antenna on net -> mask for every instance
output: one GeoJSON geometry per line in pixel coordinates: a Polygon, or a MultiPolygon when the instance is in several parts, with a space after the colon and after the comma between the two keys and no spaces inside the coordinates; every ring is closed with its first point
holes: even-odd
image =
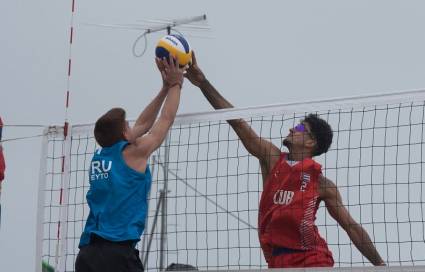
{"type": "MultiPolygon", "coordinates": [[[[144,31],[135,39],[132,48],[132,52],[135,57],[142,57],[146,53],[147,49],[148,40],[147,36],[150,34],[162,31],[166,31],[169,35],[173,31],[179,34],[183,32],[207,31],[211,29],[206,23],[207,18],[206,14],[192,17],[177,19],[144,19],[136,21],[136,23],[118,24],[103,24],[87,23],[86,25],[109,28],[144,31]],[[137,50],[139,43],[143,38],[144,44],[143,49],[139,51],[137,50]],[[202,21],[205,24],[201,24],[202,21]]],[[[187,36],[186,34],[183,36],[204,39],[208,39],[212,37],[210,37],[188,34],[187,36]]]]}

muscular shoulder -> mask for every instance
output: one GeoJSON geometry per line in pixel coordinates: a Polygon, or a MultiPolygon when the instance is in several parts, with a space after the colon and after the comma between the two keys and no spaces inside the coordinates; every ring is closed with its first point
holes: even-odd
{"type": "Polygon", "coordinates": [[[321,199],[324,200],[331,197],[335,195],[337,189],[335,183],[331,180],[327,178],[321,174],[320,176],[319,174],[319,194],[321,199]]]}
{"type": "Polygon", "coordinates": [[[279,161],[281,157],[282,154],[279,149],[278,151],[271,152],[266,158],[262,159],[259,160],[262,170],[263,171],[268,174],[270,174],[275,167],[276,165],[279,161]]]}
{"type": "Polygon", "coordinates": [[[148,158],[145,158],[147,157],[141,155],[136,144],[131,144],[130,142],[122,151],[122,156],[126,164],[131,168],[135,170],[140,172],[144,172],[146,168],[148,158]]]}
{"type": "Polygon", "coordinates": [[[262,175],[263,181],[263,187],[265,186],[268,181],[269,177],[279,160],[281,155],[280,150],[278,151],[280,152],[275,152],[272,154],[266,159],[260,159],[259,161],[261,168],[262,175]]]}
{"type": "Polygon", "coordinates": [[[326,177],[322,174],[320,174],[319,177],[319,182],[320,186],[325,188],[328,187],[334,187],[336,186],[334,182],[326,177]]]}

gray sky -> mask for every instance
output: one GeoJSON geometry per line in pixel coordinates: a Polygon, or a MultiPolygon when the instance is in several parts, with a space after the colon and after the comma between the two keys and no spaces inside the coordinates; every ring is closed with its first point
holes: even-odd
{"type": "MultiPolygon", "coordinates": [[[[83,23],[133,23],[140,19],[177,18],[207,14],[212,31],[198,34],[214,38],[203,39],[187,37],[197,53],[199,63],[208,77],[223,94],[238,107],[403,90],[425,88],[425,52],[425,39],[423,35],[425,2],[421,1],[394,1],[390,0],[372,1],[189,1],[94,1],[86,2],[76,0],[74,45],[72,51],[73,67],[70,87],[71,97],[69,116],[71,123],[92,123],[101,113],[114,106],[126,107],[129,117],[135,117],[160,88],[160,78],[153,61],[153,49],[156,41],[162,34],[150,35],[147,54],[140,60],[131,55],[131,46],[139,32],[91,27],[83,23]]],[[[5,1],[2,6],[0,20],[1,33],[0,58],[3,64],[0,68],[0,113],[6,125],[29,124],[63,124],[69,43],[70,1],[5,1]]],[[[7,166],[7,174],[2,193],[2,226],[0,234],[0,270],[31,271],[34,265],[36,202],[40,146],[40,137],[32,140],[13,141],[4,143],[7,166]]],[[[179,113],[210,110],[211,108],[199,91],[185,82],[179,113]]],[[[41,133],[41,129],[6,127],[3,134],[5,139],[41,133]]]]}

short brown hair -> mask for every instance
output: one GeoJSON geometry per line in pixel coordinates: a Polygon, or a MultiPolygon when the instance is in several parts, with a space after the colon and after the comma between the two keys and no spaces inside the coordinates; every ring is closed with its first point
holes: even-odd
{"type": "Polygon", "coordinates": [[[96,140],[101,147],[108,147],[113,145],[117,142],[124,139],[124,131],[126,124],[126,113],[124,109],[120,108],[113,108],[100,117],[95,123],[94,134],[96,140]]]}

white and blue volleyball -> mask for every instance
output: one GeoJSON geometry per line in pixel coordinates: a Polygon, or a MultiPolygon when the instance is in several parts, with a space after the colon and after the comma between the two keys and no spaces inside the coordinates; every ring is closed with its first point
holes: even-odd
{"type": "Polygon", "coordinates": [[[164,59],[162,58],[168,59],[170,54],[173,58],[178,58],[179,65],[184,66],[190,63],[192,59],[192,51],[190,46],[186,39],[182,35],[172,34],[163,37],[159,41],[156,47],[155,54],[157,58],[164,59]]]}

